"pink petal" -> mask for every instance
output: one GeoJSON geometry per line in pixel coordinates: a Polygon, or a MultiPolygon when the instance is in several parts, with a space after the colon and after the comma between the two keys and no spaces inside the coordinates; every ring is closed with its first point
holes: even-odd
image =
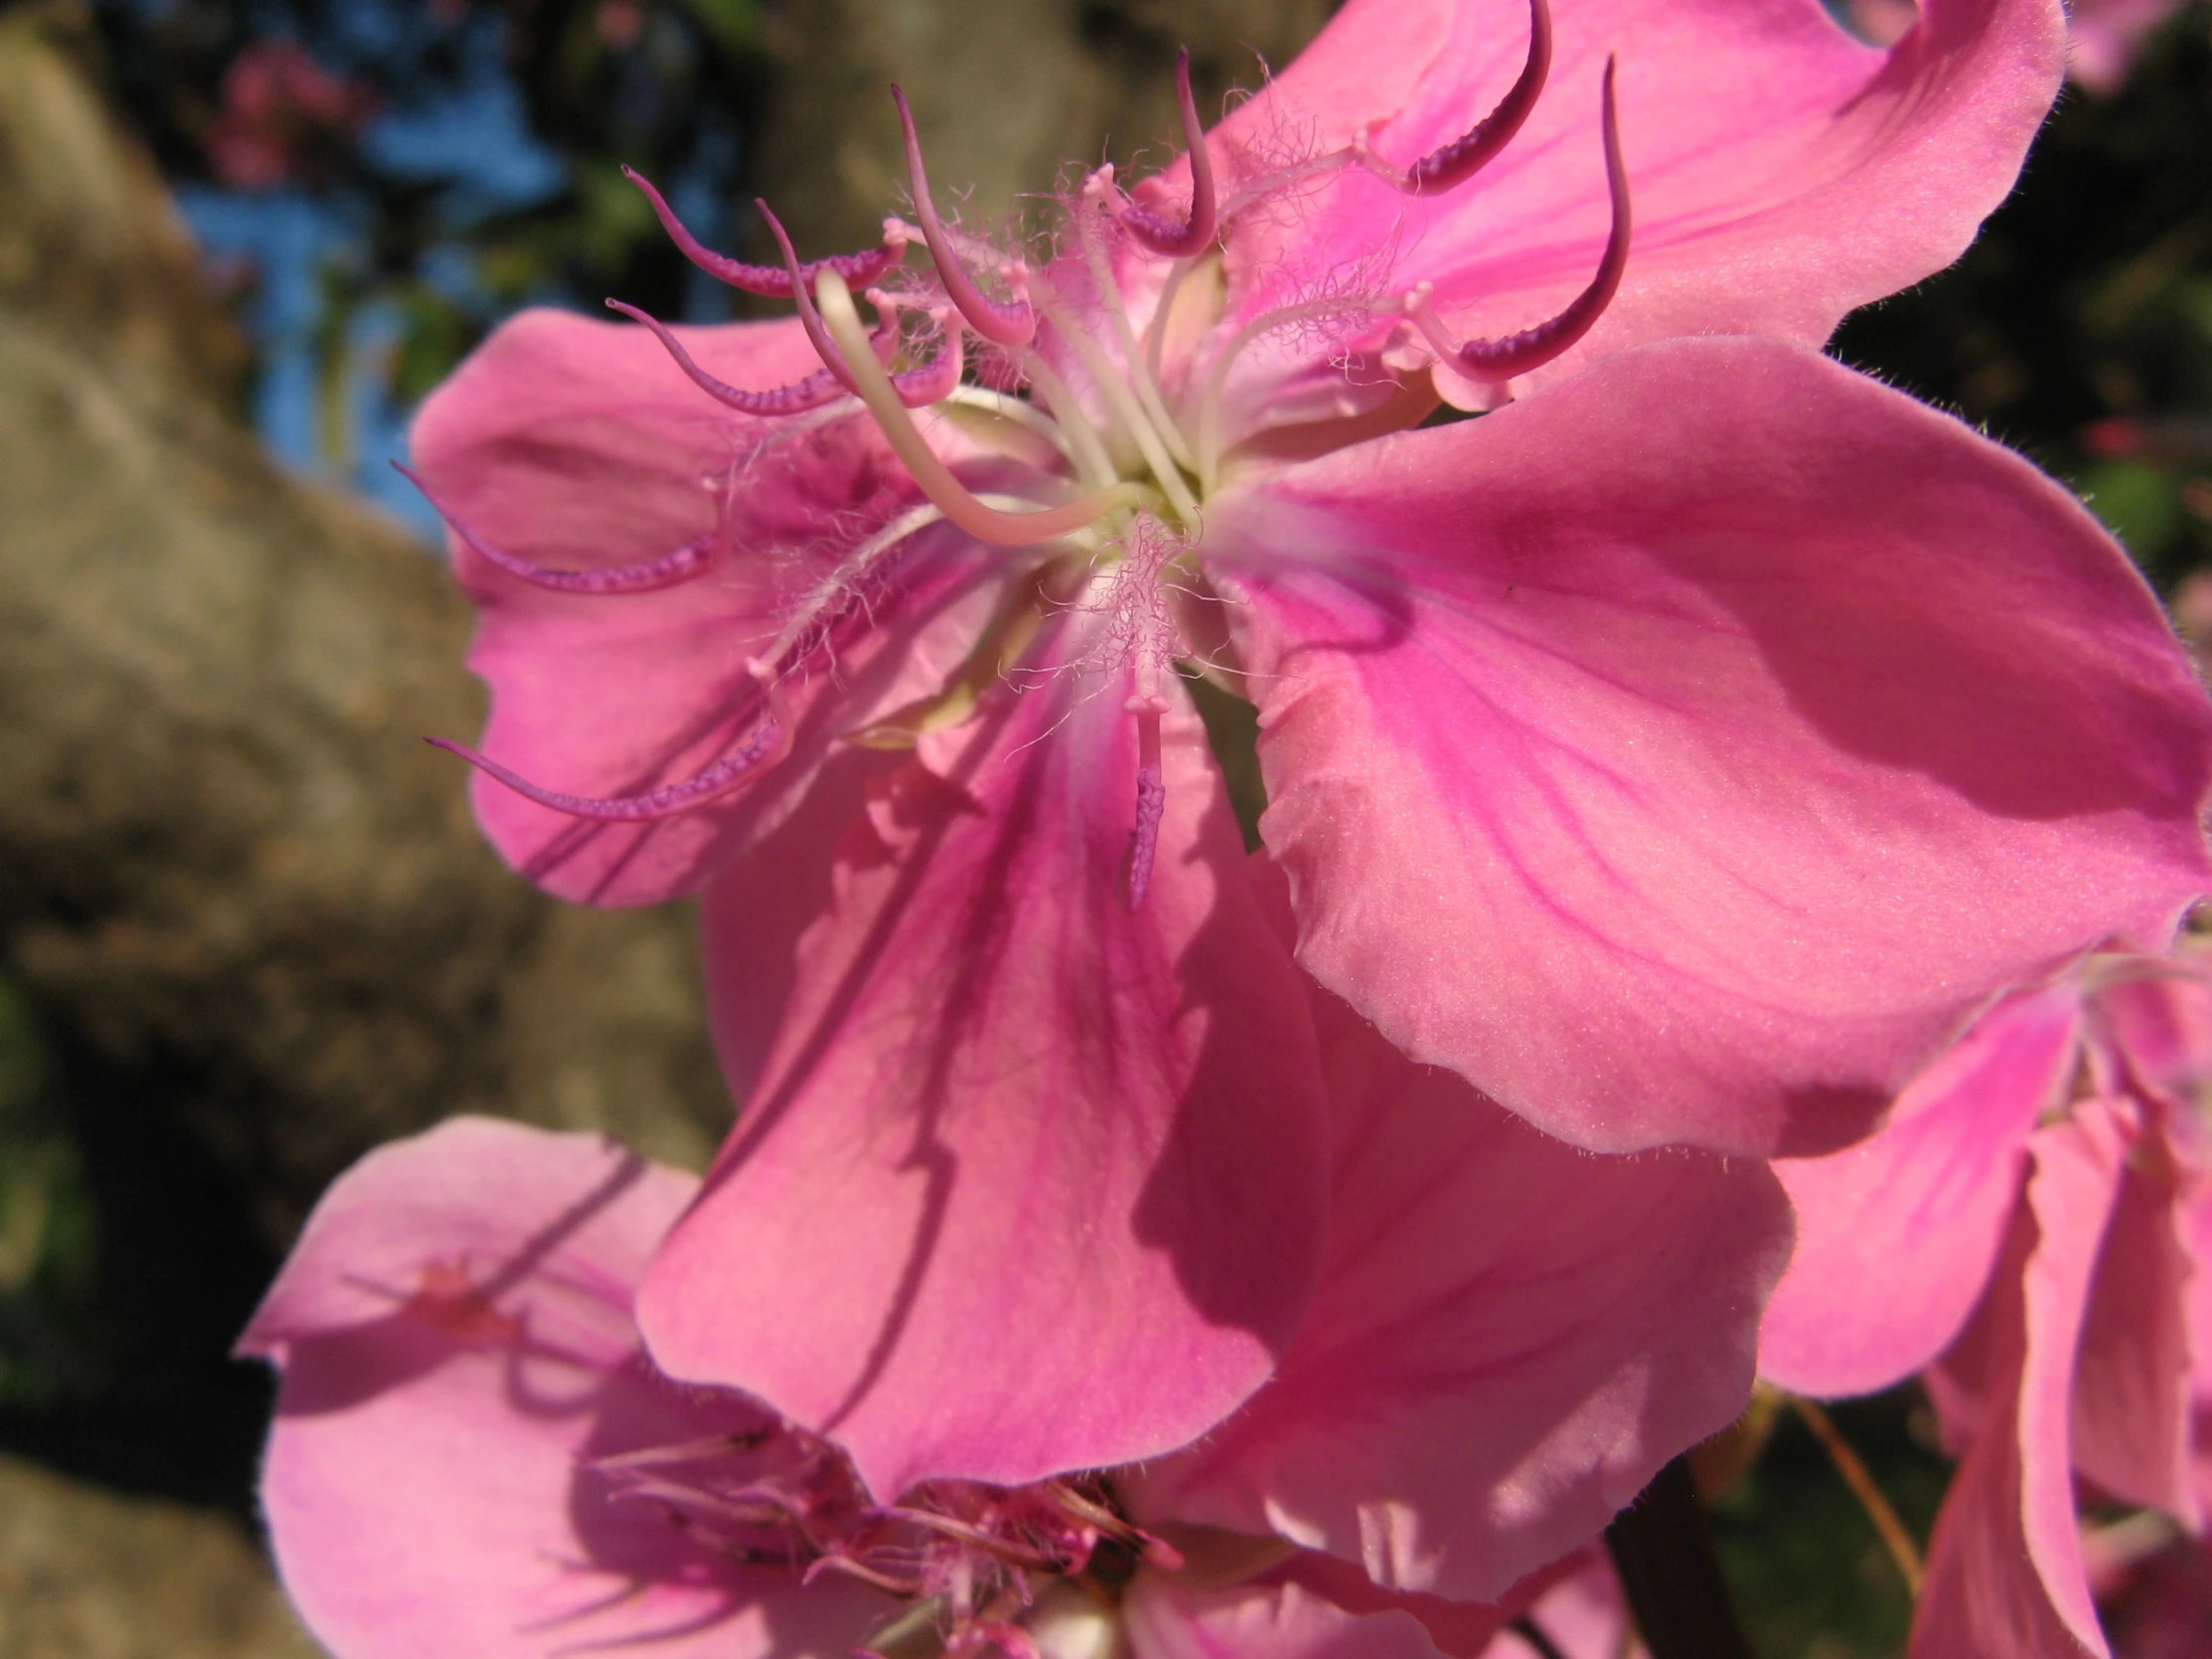
{"type": "MultiPolygon", "coordinates": [[[[1610,224],[1599,136],[1599,80],[1614,55],[1636,233],[1623,287],[1590,336],[1544,375],[1638,342],[1696,332],[1751,332],[1819,345],[1846,312],[1948,266],[2013,183],[2029,142],[2059,89],[2064,19],[2051,0],[1928,0],[1922,26],[1885,53],[1850,38],[1814,0],[1581,1],[1554,5],[1555,51],[1548,87],[1524,128],[1483,173],[1454,192],[1410,202],[1363,171],[1349,171],[1229,245],[1251,275],[1237,310],[1245,316],[1300,295],[1325,272],[1397,249],[1397,288],[1423,277],[1435,282],[1440,311],[1461,335],[1506,334],[1552,315],[1591,278],[1610,224]]],[[[1375,153],[1401,166],[1460,136],[1520,74],[1529,30],[1526,0],[1355,0],[1270,90],[1231,116],[1214,145],[1228,167],[1252,174],[1289,155],[1321,154],[1371,130],[1375,153]]]]}
{"type": "Polygon", "coordinates": [[[1140,1571],[1122,1603],[1131,1659],[1476,1659],[1510,1615],[1501,1607],[1382,1592],[1345,1562],[1301,1552],[1253,1577],[1222,1586],[1202,1572],[1175,1574],[1140,1571]]]}
{"type": "Polygon", "coordinates": [[[1864,1393],[1890,1386],[1928,1366],[1955,1338],[1982,1293],[2019,1192],[2030,1131],[2067,1083],[2077,1050],[2078,994],[2068,985],[2008,998],[1901,1095],[1884,1130],[1865,1143],[1821,1159],[1779,1161],[1774,1167],[1797,1212],[1797,1243],[1793,1260],[1767,1308],[1761,1334],[1760,1372],[1786,1388],[1820,1397],[1864,1393]]]}
{"type": "Polygon", "coordinates": [[[1321,1102],[1305,991],[1251,890],[1240,838],[1188,704],[1167,719],[1166,811],[1150,894],[1133,914],[1124,895],[1138,764],[1124,674],[1093,678],[1068,666],[1100,643],[1086,614],[1057,623],[1026,696],[996,699],[970,726],[927,742],[841,848],[832,909],[804,940],[783,1037],[701,1199],[658,1259],[640,1302],[653,1355],[674,1376],[743,1387],[840,1442],[879,1497],[940,1475],[1010,1483],[1158,1454],[1199,1434],[1259,1386],[1292,1334],[1311,1289],[1322,1193],[1321,1102]]]}
{"type": "Polygon", "coordinates": [[[607,1503],[605,1479],[577,1459],[760,1425],[758,1407],[676,1388],[642,1370],[628,1298],[651,1250],[697,1185],[690,1177],[648,1164],[610,1141],[464,1117],[370,1154],[327,1193],[240,1347],[276,1364],[282,1380],[262,1492],[284,1585],[317,1638],[347,1659],[539,1659],[551,1652],[641,1641],[669,1659],[723,1659],[845,1646],[865,1632],[876,1607],[859,1593],[824,1585],[801,1593],[789,1572],[748,1568],[688,1539],[658,1508],[607,1503]]]}
{"type": "MultiPolygon", "coordinates": [[[[483,542],[547,568],[584,570],[647,560],[704,537],[714,551],[710,570],[679,586],[609,597],[550,592],[502,571],[450,535],[456,571],[482,613],[469,663],[493,690],[481,751],[540,787],[586,797],[632,796],[689,777],[743,747],[767,711],[746,661],[767,649],[852,543],[912,504],[913,490],[863,419],[766,422],[732,414],[696,390],[646,330],[535,310],[508,321],[424,405],[411,439],[428,486],[483,542]]],[[[473,776],[473,800],[488,834],[516,867],[561,896],[603,904],[650,903],[691,887],[782,819],[838,733],[936,688],[996,602],[998,562],[940,523],[913,537],[896,583],[851,584],[830,630],[836,663],[788,674],[782,686],[797,729],[793,756],[761,783],[697,810],[649,824],[585,822],[531,803],[488,777],[473,776]]],[[[785,383],[819,366],[796,321],[678,330],[710,369],[747,386],[785,383]]]]}
{"type": "Polygon", "coordinates": [[[2192,1364],[2191,1391],[2193,1432],[2192,1439],[2193,1484],[2200,1513],[2212,1513],[2212,1182],[2200,1177],[2192,1185],[2184,1208],[2183,1237],[2190,1268],[2185,1316],[2192,1364]]]}
{"type": "Polygon", "coordinates": [[[2212,712],[2140,576],[2074,500],[2007,450],[1828,359],[1766,341],[1704,338],[1641,348],[1482,419],[1377,441],[1227,489],[1209,504],[1206,562],[1225,596],[1261,717],[1267,841],[1289,869],[1301,923],[1300,960],[1418,1060],[1446,1065],[1546,1131],[1603,1151],[1683,1141],[1730,1151],[1813,1153],[1846,1144],[1983,1003],[2115,934],[2157,949],[2208,876],[2196,816],[2206,790],[2212,712]]]}
{"type": "Polygon", "coordinates": [[[2087,1307],[2073,1382],[2072,1431],[2074,1467],[2107,1495],[2129,1504],[2163,1508],[2193,1528],[2202,1526],[2190,1461],[2191,1401],[2187,1297],[2192,1268],[2184,1237],[2183,1196],[2170,1176],[2142,1166],[2171,1160],[2137,1158],[2123,1168],[2087,1307]]]}
{"type": "Polygon", "coordinates": [[[2204,977],[2202,959],[2187,954],[2158,958],[2121,959],[2109,965],[2094,1005],[2098,1025],[2121,1051],[2132,1083],[2163,1100],[2177,1129],[2187,1131],[2196,1115],[2193,1104],[2212,1086],[2212,984],[2204,977]]]}
{"type": "Polygon", "coordinates": [[[1974,1333],[1988,1413],[1956,1470],[1934,1535],[1908,1659],[2069,1659],[2106,1653],[2091,1600],[2075,1517],[2068,1428],[2076,1352],[2099,1244],[2119,1188],[2128,1137],[2118,1114],[2103,1101],[2091,1100],[2031,1139],[2034,1172],[1974,1333]]]}
{"type": "MultiPolygon", "coordinates": [[[[1638,1659],[1646,1652],[1636,1641],[1619,1581],[1601,1549],[1589,1550],[1573,1572],[1546,1589],[1528,1610],[1528,1618],[1564,1659],[1638,1659]]],[[[1498,1635],[1481,1659],[1547,1659],[1519,1635],[1509,1631],[1498,1635]]]]}
{"type": "Polygon", "coordinates": [[[801,943],[807,931],[832,904],[834,874],[846,830],[865,818],[871,783],[880,780],[898,760],[883,753],[854,748],[830,760],[795,811],[770,836],[717,874],[700,896],[706,998],[711,1010],[710,1032],[725,1083],[736,1100],[747,1099],[759,1083],[799,982],[801,943]]]}
{"type": "Polygon", "coordinates": [[[1595,1158],[1537,1134],[1447,1073],[1412,1066],[1333,997],[1318,1006],[1336,1124],[1328,1244],[1314,1306],[1274,1383],[1201,1444],[1147,1470],[1133,1489],[1145,1514],[1280,1534],[1360,1563],[1377,1583],[1460,1598],[1488,1598],[1594,1535],[1672,1455],[1734,1419],[1749,1395],[1758,1311],[1788,1255],[1788,1204],[1764,1165],[1678,1151],[1631,1159],[1595,1158]]]}

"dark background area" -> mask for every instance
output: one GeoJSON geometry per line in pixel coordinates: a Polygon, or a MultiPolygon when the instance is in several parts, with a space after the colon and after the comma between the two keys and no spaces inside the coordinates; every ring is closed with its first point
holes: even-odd
{"type": "MultiPolygon", "coordinates": [[[[729,1115],[699,1030],[687,914],[588,915],[538,900],[478,843],[455,776],[413,740],[474,730],[481,701],[458,665],[466,609],[441,580],[419,508],[387,479],[409,409],[500,316],[526,301],[590,306],[614,292],[661,314],[708,320],[740,313],[671,251],[618,166],[655,176],[711,245],[759,251],[747,201],[767,193],[812,248],[867,243],[898,178],[885,82],[908,86],[940,177],[973,180],[984,212],[1048,183],[1063,159],[1129,154],[1171,132],[1175,48],[1191,45],[1206,108],[1265,57],[1285,62],[1327,17],[1327,0],[1033,0],[967,28],[968,0],[109,0],[0,8],[0,1502],[86,1540],[84,1559],[22,1556],[0,1524],[0,1606],[41,1585],[56,1608],[137,1598],[145,1619],[117,1636],[90,1614],[0,1628],[0,1654],[295,1652],[249,1551],[206,1539],[247,1535],[267,1384],[227,1351],[314,1194],[366,1147],[462,1108],[619,1131],[664,1159],[701,1163],[729,1115]],[[180,1603],[130,1562],[183,1560],[230,1600],[180,1603]]],[[[2081,490],[2166,592],[2212,560],[2212,8],[2188,5],[2158,31],[2116,93],[2068,91],[2020,186],[1958,267],[1846,322],[1837,354],[1982,426],[2081,490]]],[[[1910,1611],[1903,1585],[1815,1440],[1789,1417],[1716,1505],[1724,1557],[1764,1655],[1835,1659],[1894,1651],[1910,1611]]],[[[1945,1471],[1909,1389],[1837,1415],[1924,1541],[1945,1471]]]]}

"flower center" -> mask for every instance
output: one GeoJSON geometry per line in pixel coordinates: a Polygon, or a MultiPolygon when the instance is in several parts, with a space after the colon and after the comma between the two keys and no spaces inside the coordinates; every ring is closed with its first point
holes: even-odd
{"type": "Polygon", "coordinates": [[[1182,1563],[1175,1549],[1123,1519],[1101,1477],[1069,1477],[1008,1489],[955,1481],[925,1482],[892,1505],[871,1504],[842,1453],[831,1443],[793,1427],[778,1426],[591,1458],[584,1465],[604,1478],[608,1502],[653,1504],[695,1539],[738,1561],[798,1569],[807,1583],[831,1573],[871,1586],[897,1602],[860,1650],[905,1659],[974,1654],[995,1648],[1012,1659],[1036,1659],[1029,1628],[1041,1603],[1056,1619],[1085,1604],[1109,1609],[1141,1560],[1171,1570],[1182,1563]]]}

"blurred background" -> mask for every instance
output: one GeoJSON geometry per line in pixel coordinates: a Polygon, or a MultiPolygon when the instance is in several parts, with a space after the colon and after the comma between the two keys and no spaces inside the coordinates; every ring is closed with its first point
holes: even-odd
{"type": "MultiPolygon", "coordinates": [[[[730,1117],[700,1029],[689,914],[565,910],[535,896],[479,843],[454,765],[416,740],[476,730],[482,697],[458,665],[469,622],[419,501],[390,470],[413,406],[500,317],[529,302],[595,309],[604,294],[701,322],[743,313],[671,250],[619,167],[646,172],[710,245],[760,254],[752,198],[768,195],[810,250],[865,244],[902,184],[886,82],[907,87],[938,178],[968,181],[984,214],[1049,184],[1063,161],[1129,157],[1173,135],[1173,58],[1190,45],[1203,109],[1293,55],[1334,9],[1328,0],[22,0],[0,7],[0,1659],[308,1654],[260,1557],[250,1494],[268,1387],[226,1351],[309,1204],[366,1147],[461,1109],[616,1131],[658,1158],[702,1166],[730,1117]]],[[[2076,76],[2013,198],[1959,267],[1846,323],[1838,354],[1986,428],[2080,490],[2166,592],[2212,561],[2212,7],[2084,0],[2076,76]]],[[[1813,1434],[1786,1412],[1705,1460],[1727,1564],[1765,1659],[1854,1659],[1895,1651],[1910,1610],[1897,1570],[1813,1434]]],[[[1838,1423],[1923,1540],[1946,1474],[1910,1390],[1838,1412],[1838,1423]]],[[[1881,0],[1855,18],[1876,31],[1906,15],[1881,0]]]]}

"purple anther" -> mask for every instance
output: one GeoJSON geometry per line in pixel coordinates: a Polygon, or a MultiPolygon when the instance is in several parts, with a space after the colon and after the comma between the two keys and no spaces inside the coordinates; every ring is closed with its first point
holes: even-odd
{"type": "Polygon", "coordinates": [[[521,580],[549,591],[596,596],[644,593],[677,585],[703,574],[713,562],[713,539],[701,538],[648,560],[589,570],[561,570],[541,566],[483,542],[405,463],[394,460],[391,465],[414,485],[462,542],[486,561],[521,580]]]}
{"type": "Polygon", "coordinates": [[[1037,322],[1035,311],[1025,296],[1004,304],[988,298],[970,281],[933,209],[915,127],[901,90],[894,84],[890,89],[901,122],[914,207],[928,249],[948,297],[969,325],[987,339],[1004,346],[1021,346],[1034,338],[1037,322]]]}
{"type": "Polygon", "coordinates": [[[755,203],[785,258],[788,273],[792,279],[792,292],[804,329],[827,369],[843,389],[857,395],[858,387],[835,344],[830,338],[812,297],[810,282],[798,261],[790,238],[765,201],[755,203]]]}
{"type": "Polygon", "coordinates": [[[1530,35],[1528,53],[1522,73],[1492,112],[1459,138],[1416,161],[1392,182],[1401,190],[1414,196],[1446,193],[1466,181],[1493,159],[1518,132],[1537,102],[1544,87],[1552,56],[1552,24],[1546,0],[1530,0],[1530,35]]]}
{"type": "MultiPolygon", "coordinates": [[[[670,239],[693,264],[715,277],[742,290],[767,297],[788,298],[793,294],[793,276],[785,268],[745,264],[707,250],[685,228],[657,189],[645,178],[625,165],[621,172],[645,194],[670,239]]],[[[800,267],[802,277],[809,282],[820,270],[833,270],[855,288],[869,285],[902,261],[905,250],[904,238],[888,231],[882,247],[855,254],[836,256],[800,267]]]]}
{"type": "Polygon", "coordinates": [[[424,739],[432,746],[457,756],[529,801],[571,817],[598,822],[654,822],[699,808],[740,787],[783,760],[790,751],[792,719],[778,688],[773,666],[755,658],[747,663],[747,670],[763,690],[768,710],[757,727],[738,749],[689,778],[642,795],[610,798],[582,797],[544,789],[465,746],[436,737],[424,739]]]}
{"type": "Polygon", "coordinates": [[[1177,259],[1195,256],[1213,242],[1218,229],[1215,183],[1210,158],[1190,82],[1190,55],[1187,47],[1180,51],[1177,69],[1177,90],[1192,181],[1191,203],[1185,221],[1179,225],[1133,203],[1115,191],[1109,198],[1114,216],[1131,238],[1155,255],[1177,259]]]}
{"type": "Polygon", "coordinates": [[[1618,290],[1630,249],[1631,219],[1628,182],[1620,144],[1614,88],[1615,62],[1609,57],[1602,85],[1602,123],[1611,211],[1611,230],[1599,267],[1590,284],[1554,317],[1522,331],[1495,339],[1453,343],[1428,305],[1425,283],[1404,301],[1405,310],[1431,344],[1458,372],[1473,380],[1495,384],[1529,372],[1563,354],[1586,334],[1618,290]]]}
{"type": "Polygon", "coordinates": [[[901,403],[910,408],[925,407],[940,402],[950,395],[960,382],[964,367],[964,353],[961,330],[946,317],[940,317],[940,339],[937,351],[927,364],[889,376],[890,382],[901,403]]]}
{"type": "Polygon", "coordinates": [[[1139,768],[1136,784],[1136,817],[1131,835],[1128,884],[1130,909],[1135,912],[1142,906],[1156,862],[1158,838],[1166,804],[1166,791],[1162,767],[1155,761],[1139,768]]]}
{"type": "Polygon", "coordinates": [[[642,795],[610,798],[584,797],[543,789],[477,752],[452,741],[433,737],[424,740],[432,746],[457,756],[529,801],[572,817],[599,822],[653,822],[701,807],[741,786],[780,757],[785,745],[783,731],[773,718],[758,727],[742,747],[688,779],[642,795]]]}
{"type": "Polygon", "coordinates": [[[752,391],[732,386],[701,368],[669,328],[651,315],[620,300],[609,298],[604,303],[652,330],[680,368],[704,391],[735,410],[755,416],[789,415],[813,409],[844,395],[845,389],[830,369],[821,369],[799,381],[765,391],[752,391]]]}

